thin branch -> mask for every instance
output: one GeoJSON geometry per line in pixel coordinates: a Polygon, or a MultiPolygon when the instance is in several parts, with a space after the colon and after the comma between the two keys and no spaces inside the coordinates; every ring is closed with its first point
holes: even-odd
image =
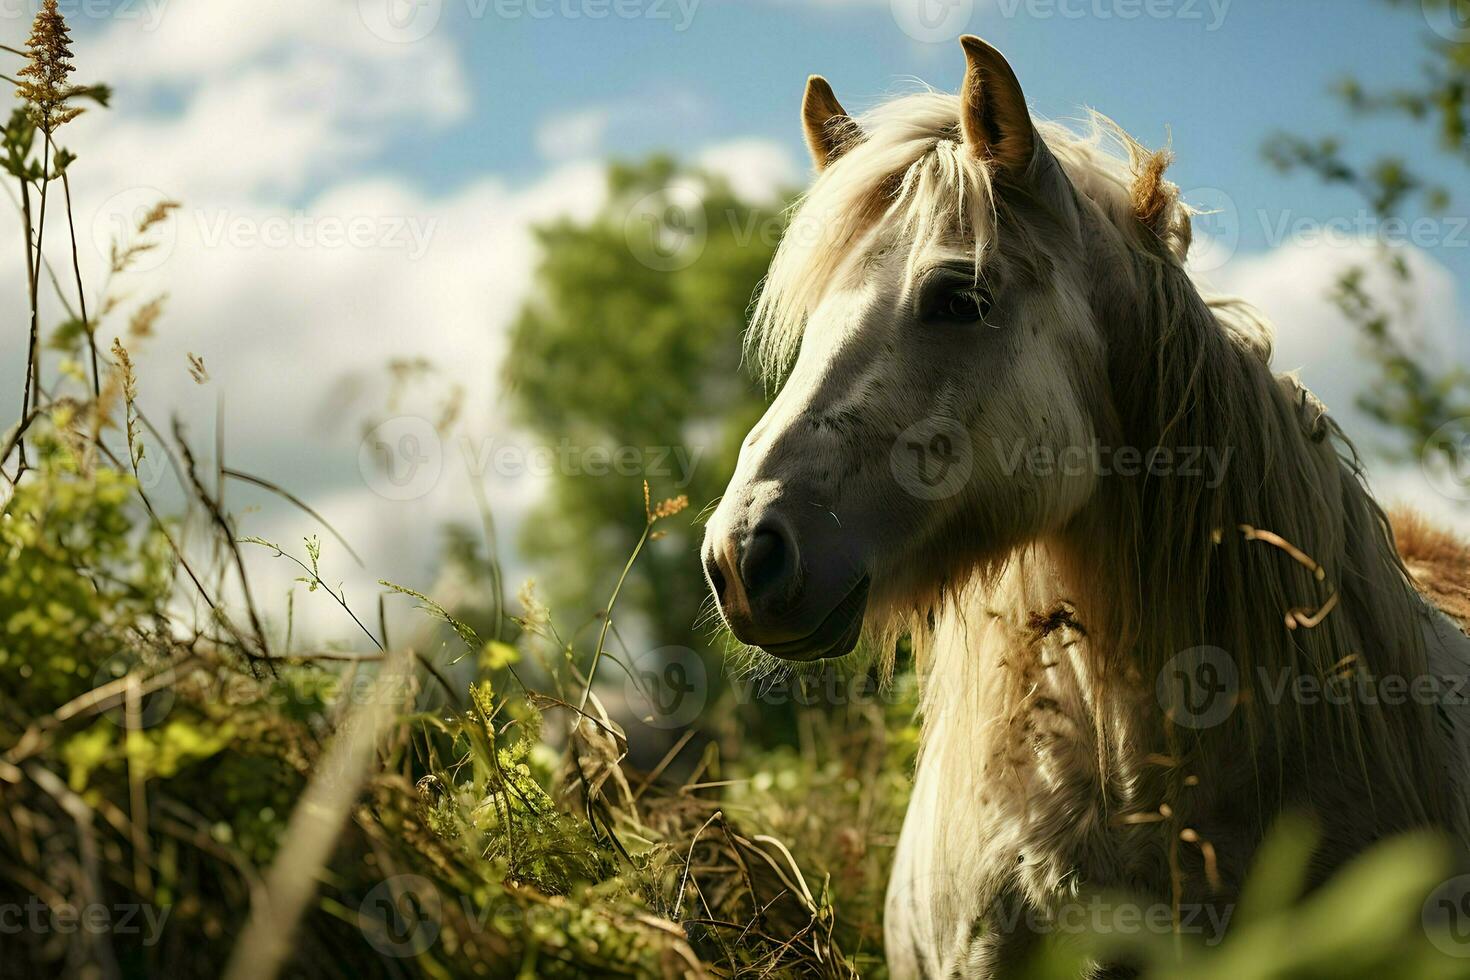
{"type": "Polygon", "coordinates": [[[234,530],[214,499],[203,485],[198,475],[192,451],[184,437],[181,423],[174,419],[174,434],[185,464],[185,471],[196,495],[204,506],[212,521],[221,533],[232,556],[239,578],[246,612],[260,649],[260,656],[270,659],[269,645],[253,599],[243,558],[237,543],[234,530]]]}
{"type": "MultiPolygon", "coordinates": [[[[67,169],[62,167],[60,173],[64,193],[65,209],[70,239],[71,256],[81,320],[90,352],[94,397],[100,397],[100,382],[99,357],[93,327],[88,315],[85,295],[80,267],[72,200],[67,169]]],[[[50,143],[49,133],[47,138],[50,143]]]]}
{"type": "Polygon", "coordinates": [[[321,524],[344,548],[360,567],[365,567],[364,562],[347,541],[324,517],[302,500],[273,482],[229,467],[222,467],[220,472],[226,477],[248,483],[269,491],[279,496],[303,511],[321,524]]]}

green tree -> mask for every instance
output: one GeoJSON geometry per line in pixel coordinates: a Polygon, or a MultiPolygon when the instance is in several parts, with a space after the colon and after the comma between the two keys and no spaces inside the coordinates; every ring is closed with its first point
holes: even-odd
{"type": "Polygon", "coordinates": [[[759,386],[740,362],[741,340],[749,305],[779,239],[785,208],[742,201],[723,180],[656,157],[638,165],[612,165],[606,206],[588,223],[560,219],[536,230],[542,253],[534,294],[515,322],[505,374],[520,418],[542,443],[540,450],[557,463],[549,497],[522,532],[524,549],[548,572],[545,589],[562,622],[589,622],[604,602],[642,528],[642,483],[646,479],[655,500],[685,494],[692,504],[639,559],[619,600],[619,608],[637,610],[650,644],[708,648],[711,629],[697,624],[706,595],[698,556],[702,511],[723,491],[743,436],[765,404],[759,386]]]}
{"type": "MultiPolygon", "coordinates": [[[[1419,123],[1428,146],[1398,146],[1375,155],[1359,152],[1342,138],[1276,133],[1266,143],[1267,158],[1285,172],[1304,170],[1326,182],[1355,190],[1382,228],[1388,222],[1444,213],[1454,201],[1451,191],[1425,176],[1415,162],[1428,156],[1427,149],[1470,169],[1470,0],[1380,0],[1413,13],[1413,24],[1435,27],[1425,32],[1425,57],[1413,85],[1374,90],[1350,75],[1336,84],[1335,93],[1357,117],[1393,116],[1419,123]]],[[[1462,469],[1470,464],[1470,374],[1463,365],[1441,359],[1455,352],[1417,349],[1395,325],[1396,311],[1372,296],[1365,287],[1367,268],[1361,264],[1343,271],[1330,298],[1359,331],[1378,374],[1358,399],[1359,407],[1399,437],[1395,453],[1462,469]]],[[[1381,244],[1374,258],[1408,294],[1414,275],[1399,251],[1381,244]]]]}

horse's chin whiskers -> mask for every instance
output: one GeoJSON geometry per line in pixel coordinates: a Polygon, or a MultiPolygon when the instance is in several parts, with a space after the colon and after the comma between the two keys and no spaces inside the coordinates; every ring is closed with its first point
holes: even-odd
{"type": "Polygon", "coordinates": [[[692,523],[702,526],[707,526],[709,520],[714,514],[725,495],[721,494],[710,501],[699,510],[693,518],[692,523]]]}

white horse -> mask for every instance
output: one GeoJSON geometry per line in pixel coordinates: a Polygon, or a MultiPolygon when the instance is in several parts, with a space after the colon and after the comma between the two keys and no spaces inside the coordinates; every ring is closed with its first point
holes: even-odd
{"type": "MultiPolygon", "coordinates": [[[[820,77],[809,80],[802,115],[819,174],[785,235],[754,313],[751,348],[783,386],[745,442],[735,476],[709,524],[703,553],[711,587],[735,636],[782,659],[805,661],[847,654],[866,630],[886,650],[899,630],[913,633],[922,683],[923,740],[916,783],[891,879],[885,926],[895,976],[989,976],[1026,957],[1040,934],[1082,920],[1094,895],[1126,892],[1158,904],[1163,929],[1220,934],[1257,846],[1278,813],[1305,810],[1322,828],[1317,879],[1384,835],[1429,825],[1465,838],[1467,747],[1449,709],[1470,661],[1465,635],[1416,591],[1387,520],[1364,487],[1354,454],[1321,405],[1294,380],[1270,372],[1271,328],[1240,301],[1205,301],[1184,267],[1191,215],[1163,174],[1166,163],[1098,116],[1086,136],[1031,118],[1015,75],[1000,54],[976,37],[962,38],[968,68],[960,97],[924,93],[896,99],[855,120],[820,77]]],[[[1415,526],[1412,574],[1445,603],[1470,606],[1464,547],[1415,526]]]]}

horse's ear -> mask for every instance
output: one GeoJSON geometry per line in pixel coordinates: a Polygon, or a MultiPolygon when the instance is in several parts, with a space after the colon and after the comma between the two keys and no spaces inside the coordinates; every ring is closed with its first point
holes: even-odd
{"type": "Polygon", "coordinates": [[[861,129],[841,105],[827,81],[819,75],[811,75],[808,80],[803,100],[802,117],[806,140],[817,170],[823,170],[832,163],[848,148],[863,139],[861,129]]]}
{"type": "Polygon", "coordinates": [[[1037,138],[1019,81],[1004,57],[994,48],[976,36],[968,35],[959,38],[967,58],[967,72],[961,94],[961,125],[964,139],[974,152],[993,161],[1004,171],[1014,176],[1021,176],[1030,164],[1036,147],[1037,138]]]}

